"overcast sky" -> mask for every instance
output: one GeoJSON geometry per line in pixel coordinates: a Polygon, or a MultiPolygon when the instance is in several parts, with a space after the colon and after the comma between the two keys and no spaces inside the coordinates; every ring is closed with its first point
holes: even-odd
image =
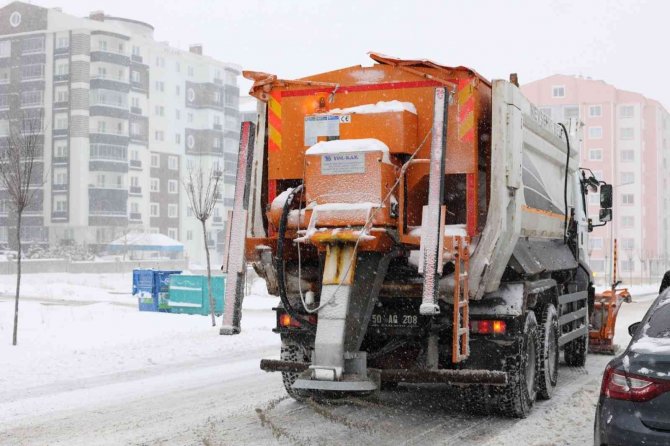
{"type": "MultiPolygon", "coordinates": [[[[507,78],[510,72],[518,72],[522,84],[557,73],[581,75],[603,80],[620,88],[635,91],[660,101],[670,110],[668,31],[670,27],[670,0],[450,0],[439,1],[359,0],[87,0],[37,0],[32,3],[48,7],[61,6],[66,13],[83,16],[96,9],[104,10],[105,14],[147,21],[155,27],[155,38],[185,49],[189,43],[202,43],[206,54],[226,61],[238,63],[245,69],[271,72],[288,79],[358,64],[369,65],[368,50],[405,58],[426,58],[448,65],[467,65],[488,78],[507,78]]],[[[248,90],[248,83],[241,83],[243,89],[248,90]]]]}

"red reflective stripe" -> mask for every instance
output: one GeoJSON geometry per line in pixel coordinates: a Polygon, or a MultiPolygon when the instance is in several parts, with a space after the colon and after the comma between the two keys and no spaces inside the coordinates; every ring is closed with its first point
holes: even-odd
{"type": "Polygon", "coordinates": [[[468,115],[469,114],[474,112],[474,106],[475,104],[474,97],[471,96],[464,104],[460,105],[459,110],[459,120],[463,121],[468,115]]]}
{"type": "MultiPolygon", "coordinates": [[[[394,82],[378,84],[357,85],[344,87],[340,87],[337,89],[337,93],[367,91],[384,90],[410,88],[414,88],[438,86],[442,86],[441,83],[434,81],[413,81],[409,82],[394,82]]],[[[282,97],[291,97],[312,95],[316,93],[329,93],[333,91],[333,88],[326,87],[328,88],[318,88],[302,90],[286,90],[282,92],[282,97]]]]}
{"type": "Polygon", "coordinates": [[[271,111],[268,115],[268,121],[269,125],[273,126],[277,131],[281,132],[281,120],[276,114],[271,111]]]}

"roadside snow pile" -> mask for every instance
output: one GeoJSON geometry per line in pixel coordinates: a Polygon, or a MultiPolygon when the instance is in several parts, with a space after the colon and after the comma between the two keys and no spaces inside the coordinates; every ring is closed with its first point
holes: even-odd
{"type": "Polygon", "coordinates": [[[111,274],[100,280],[112,289],[129,291],[126,296],[113,296],[106,290],[99,290],[95,298],[107,297],[108,303],[85,303],[95,289],[86,277],[60,281],[64,285],[59,289],[67,295],[58,296],[53,284],[45,281],[41,287],[31,282],[29,275],[24,276],[29,290],[37,297],[40,290],[51,299],[61,299],[65,302],[24,300],[20,307],[18,346],[11,346],[13,319],[13,299],[5,298],[0,303],[0,388],[18,388],[38,386],[60,381],[104,375],[210,358],[214,361],[264,348],[279,349],[279,338],[271,331],[276,322],[271,308],[278,300],[267,296],[263,281],[256,281],[252,287],[252,293],[245,298],[241,334],[234,336],[220,336],[217,327],[213,329],[208,317],[137,311],[137,301],[130,296],[132,277],[127,274],[111,274]],[[66,282],[77,282],[77,286],[66,282]]]}
{"type": "MultiPolygon", "coordinates": [[[[42,273],[38,274],[22,274],[21,289],[21,296],[28,298],[38,298],[46,300],[92,302],[135,302],[132,298],[132,273],[112,274],[82,274],[60,273],[42,273]]],[[[0,294],[14,296],[16,287],[16,277],[12,275],[0,275],[0,294]]]]}
{"type": "Polygon", "coordinates": [[[401,102],[397,100],[393,100],[391,101],[380,101],[375,104],[368,104],[346,108],[340,109],[333,109],[329,111],[329,113],[338,114],[372,114],[390,112],[396,112],[407,111],[414,114],[417,114],[417,110],[413,103],[407,102],[401,102]]]}

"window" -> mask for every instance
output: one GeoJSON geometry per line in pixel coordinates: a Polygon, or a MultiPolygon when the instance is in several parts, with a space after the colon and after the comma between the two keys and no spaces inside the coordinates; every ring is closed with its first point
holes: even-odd
{"type": "Polygon", "coordinates": [[[175,135],[175,143],[177,144],[181,144],[181,135],[182,134],[178,133],[176,134],[175,135]]]}
{"type": "Polygon", "coordinates": [[[217,137],[214,137],[213,140],[213,147],[217,149],[221,148],[221,138],[217,137]]]}
{"type": "Polygon", "coordinates": [[[590,149],[588,153],[588,159],[591,161],[602,161],[603,153],[602,149],[590,149]]]}
{"type": "Polygon", "coordinates": [[[127,162],[127,146],[109,144],[95,143],[90,145],[90,160],[101,160],[118,161],[127,162]]]}
{"type": "Polygon", "coordinates": [[[98,121],[97,126],[97,133],[106,133],[106,122],[104,121],[98,121]]]}
{"type": "Polygon", "coordinates": [[[131,187],[139,187],[139,178],[136,176],[131,176],[130,179],[130,183],[131,187]]]}
{"type": "Polygon", "coordinates": [[[578,119],[579,117],[579,108],[576,106],[566,106],[564,109],[564,120],[567,121],[573,118],[578,119]]]}
{"type": "Polygon", "coordinates": [[[98,187],[105,187],[106,179],[104,174],[98,174],[96,180],[97,178],[97,183],[98,187]]]}
{"type": "Polygon", "coordinates": [[[160,233],[159,228],[155,227],[150,227],[149,229],[149,233],[154,234],[158,234],[160,233]]]}
{"type": "Polygon", "coordinates": [[[177,204],[168,204],[168,218],[177,218],[178,216],[178,208],[177,204]]]}
{"type": "Polygon", "coordinates": [[[132,151],[131,149],[131,154],[130,159],[132,160],[139,161],[139,154],[138,150],[133,149],[132,151]]]}
{"type": "Polygon", "coordinates": [[[101,51],[107,51],[107,41],[105,40],[99,40],[98,43],[98,49],[101,51]]]}
{"type": "Polygon", "coordinates": [[[64,158],[68,156],[68,150],[67,143],[64,141],[59,141],[55,143],[54,150],[54,156],[57,158],[64,158]]]}
{"type": "Polygon", "coordinates": [[[155,140],[158,141],[164,141],[164,132],[162,131],[155,131],[155,140]]]}
{"type": "Polygon", "coordinates": [[[155,83],[155,87],[157,91],[159,91],[163,92],[164,90],[164,82],[162,81],[156,81],[155,83]]]}
{"type": "Polygon", "coordinates": [[[552,89],[552,97],[556,98],[560,98],[565,97],[565,87],[563,86],[553,86],[552,89]]]}
{"type": "Polygon", "coordinates": [[[151,154],[151,160],[150,164],[152,168],[153,167],[158,168],[160,165],[159,158],[158,154],[151,154]]]}
{"type": "Polygon", "coordinates": [[[3,68],[5,69],[0,69],[0,84],[6,84],[10,82],[10,68],[3,68]]]}
{"type": "Polygon", "coordinates": [[[30,65],[21,65],[21,76],[22,80],[42,79],[44,75],[44,64],[34,64],[30,65]]]}
{"type": "Polygon", "coordinates": [[[176,240],[177,240],[177,229],[175,228],[168,228],[168,237],[173,239],[176,240]]]}
{"type": "Polygon", "coordinates": [[[24,39],[21,43],[22,43],[22,54],[27,54],[40,53],[44,51],[44,36],[39,36],[41,37],[36,37],[24,39]]]}
{"type": "Polygon", "coordinates": [[[55,201],[55,211],[58,212],[67,212],[67,200],[63,198],[60,198],[55,201]]]}
{"type": "Polygon", "coordinates": [[[173,194],[179,193],[178,192],[178,184],[177,180],[168,180],[168,193],[173,194]]]}
{"type": "Polygon", "coordinates": [[[590,259],[589,264],[590,268],[591,267],[592,271],[599,272],[603,272],[604,270],[604,260],[600,259],[590,259]]]}
{"type": "Polygon", "coordinates": [[[43,104],[43,90],[34,90],[32,91],[25,91],[21,92],[20,96],[21,100],[21,105],[25,107],[28,106],[38,106],[43,104]]]}
{"type": "Polygon", "coordinates": [[[132,202],[131,205],[131,213],[133,213],[135,214],[139,213],[139,203],[135,202],[132,202]]]}
{"type": "Polygon", "coordinates": [[[119,135],[124,135],[125,137],[125,130],[124,123],[122,122],[118,122],[116,128],[116,134],[119,135]]]}
{"type": "Polygon", "coordinates": [[[107,77],[107,72],[106,67],[98,67],[97,72],[97,78],[104,79],[107,77]]]}
{"type": "Polygon", "coordinates": [[[4,41],[0,41],[0,57],[10,57],[11,55],[11,40],[2,40],[4,41]]]}
{"type": "Polygon", "coordinates": [[[177,62],[179,61],[175,62],[175,70],[178,74],[181,70],[181,66],[179,62],[177,62]]]}
{"type": "Polygon", "coordinates": [[[189,102],[193,102],[195,99],[195,92],[193,88],[188,88],[187,93],[187,98],[189,102]]]}
{"type": "Polygon", "coordinates": [[[168,161],[168,168],[172,170],[178,170],[178,157],[176,156],[169,156],[168,161]]]}
{"type": "Polygon", "coordinates": [[[160,57],[157,56],[156,59],[156,64],[155,62],[156,67],[164,67],[165,63],[164,58],[160,57]]]}
{"type": "Polygon", "coordinates": [[[65,185],[68,183],[67,178],[67,172],[56,172],[54,180],[54,184],[59,185],[65,185]]]}
{"type": "Polygon", "coordinates": [[[624,250],[631,250],[635,249],[635,239],[631,238],[622,238],[621,241],[621,248],[624,250]]]}
{"type": "Polygon", "coordinates": [[[634,128],[633,128],[627,127],[629,128],[621,128],[620,131],[620,139],[624,140],[628,140],[633,139],[635,135],[634,128]]]}
{"type": "Polygon", "coordinates": [[[186,236],[187,241],[192,241],[193,239],[193,231],[191,230],[187,230],[186,235],[186,236]]]}
{"type": "Polygon", "coordinates": [[[133,46],[132,49],[132,55],[136,56],[140,56],[140,47],[138,46],[133,46]]]}
{"type": "Polygon", "coordinates": [[[159,217],[159,204],[157,203],[150,203],[150,216],[153,217],[159,217]]]}
{"type": "Polygon", "coordinates": [[[139,123],[137,122],[131,122],[129,127],[131,136],[136,136],[140,137],[142,136],[141,127],[139,123]]]}
{"type": "Polygon", "coordinates": [[[158,116],[164,116],[164,106],[155,105],[155,115],[158,116]]]}
{"type": "Polygon", "coordinates": [[[626,260],[621,260],[620,263],[621,270],[625,272],[630,272],[634,270],[634,262],[631,258],[626,260]]]}
{"type": "Polygon", "coordinates": [[[139,108],[139,102],[140,102],[138,97],[132,97],[131,100],[131,106],[134,107],[139,108]]]}
{"type": "Polygon", "coordinates": [[[181,114],[180,110],[176,109],[178,110],[175,110],[175,116],[176,120],[180,120],[181,118],[181,114]]]}
{"type": "Polygon", "coordinates": [[[602,115],[602,106],[600,105],[592,105],[590,106],[589,107],[589,117],[601,117],[602,115]]]}
{"type": "Polygon", "coordinates": [[[213,124],[216,126],[220,126],[221,124],[221,119],[219,115],[214,115],[213,118],[213,124]]]}
{"type": "Polygon", "coordinates": [[[193,66],[188,66],[188,75],[189,77],[193,77],[194,75],[194,70],[193,66]]]}
{"type": "Polygon", "coordinates": [[[60,86],[55,88],[55,102],[67,102],[69,99],[69,91],[67,86],[60,86]]]}
{"type": "Polygon", "coordinates": [[[634,117],[634,113],[635,111],[634,106],[630,105],[631,106],[621,106],[620,109],[620,118],[632,118],[634,117]]]}
{"type": "Polygon", "coordinates": [[[191,206],[188,206],[187,209],[187,213],[186,211],[187,217],[193,217],[193,210],[191,206]]]}
{"type": "Polygon", "coordinates": [[[134,83],[140,83],[141,81],[139,72],[135,70],[132,70],[131,73],[131,81],[134,83]]]}
{"type": "Polygon", "coordinates": [[[632,150],[621,150],[620,155],[621,161],[624,162],[633,162],[635,159],[635,152],[632,150]]]}
{"type": "Polygon", "coordinates": [[[215,91],[213,94],[213,100],[215,104],[220,104],[221,102],[221,92],[219,91],[215,91]]]}
{"type": "Polygon", "coordinates": [[[635,220],[634,216],[622,216],[621,220],[622,226],[622,227],[626,228],[630,228],[634,227],[634,224],[635,220]]]}
{"type": "Polygon", "coordinates": [[[68,48],[69,46],[69,37],[67,36],[61,36],[57,38],[56,43],[56,48],[59,49],[68,48]]]}
{"type": "Polygon", "coordinates": [[[60,113],[55,115],[55,127],[53,128],[60,130],[64,130],[68,128],[68,115],[64,113],[60,113]]]}
{"type": "Polygon", "coordinates": [[[621,172],[620,177],[620,181],[621,185],[633,184],[635,181],[635,177],[633,172],[621,172]]]}
{"type": "Polygon", "coordinates": [[[194,118],[192,113],[188,112],[190,113],[187,113],[187,121],[188,123],[192,123],[194,118]]]}
{"type": "Polygon", "coordinates": [[[175,88],[175,92],[177,96],[181,96],[180,95],[181,90],[179,85],[178,84],[175,88]]]}
{"type": "Polygon", "coordinates": [[[593,126],[588,128],[588,135],[589,139],[598,139],[602,138],[603,130],[602,132],[602,127],[598,126],[593,126]]]}
{"type": "Polygon", "coordinates": [[[592,250],[601,250],[603,246],[603,239],[599,237],[593,237],[589,238],[589,249],[592,250]]]}
{"type": "Polygon", "coordinates": [[[160,182],[158,178],[151,178],[150,181],[150,191],[153,192],[159,192],[160,190],[160,182]]]}
{"type": "Polygon", "coordinates": [[[622,204],[625,205],[633,205],[634,203],[634,194],[623,194],[621,195],[622,199],[622,204]]]}

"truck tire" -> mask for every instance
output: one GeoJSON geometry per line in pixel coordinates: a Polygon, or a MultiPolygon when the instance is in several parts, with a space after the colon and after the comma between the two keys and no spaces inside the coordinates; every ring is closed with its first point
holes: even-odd
{"type": "Polygon", "coordinates": [[[547,304],[543,310],[539,328],[539,343],[538,392],[538,397],[546,400],[552,397],[557,382],[560,350],[558,344],[559,335],[558,332],[558,318],[556,309],[553,304],[547,304]]]}
{"type": "Polygon", "coordinates": [[[564,356],[566,364],[573,367],[582,367],[585,365],[588,348],[588,334],[567,343],[564,348],[564,356]]]}
{"type": "Polygon", "coordinates": [[[500,411],[505,415],[517,418],[526,418],[530,412],[537,396],[537,388],[538,336],[537,321],[533,312],[529,311],[526,317],[523,332],[518,337],[517,345],[518,350],[516,354],[508,356],[505,360],[505,370],[508,376],[508,384],[498,391],[500,392],[498,403],[500,411]]]}
{"type": "MultiPolygon", "coordinates": [[[[280,359],[284,361],[304,363],[310,363],[310,358],[307,350],[303,345],[282,341],[281,348],[280,359]]],[[[303,401],[309,396],[307,392],[299,390],[293,388],[293,385],[298,376],[298,373],[292,372],[282,372],[282,378],[284,386],[289,396],[298,401],[303,401]]]]}

